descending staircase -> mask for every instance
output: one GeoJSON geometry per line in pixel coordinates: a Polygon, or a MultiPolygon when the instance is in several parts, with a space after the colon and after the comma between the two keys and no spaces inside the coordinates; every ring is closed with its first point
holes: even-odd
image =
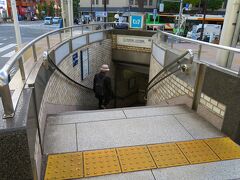
{"type": "MultiPolygon", "coordinates": [[[[155,169],[160,167],[151,152],[151,155],[155,161],[153,168],[145,168],[146,171],[132,172],[130,173],[96,177],[96,179],[232,179],[240,177],[240,159],[240,150],[233,156],[232,160],[226,161],[214,150],[214,146],[208,145],[208,139],[215,138],[225,141],[231,141],[226,139],[223,134],[214,127],[211,124],[184,105],[178,105],[176,106],[149,106],[133,108],[127,108],[91,111],[78,111],[55,114],[48,117],[44,140],[44,153],[48,155],[52,154],[74,152],[88,152],[94,150],[98,150],[114,148],[119,155],[121,147],[143,147],[151,151],[151,145],[173,143],[176,147],[180,148],[179,152],[184,154],[184,148],[181,148],[181,142],[193,142],[198,144],[195,148],[199,146],[199,143],[204,143],[218,160],[199,161],[199,163],[192,163],[190,158],[186,156],[188,165],[176,167],[166,166],[172,168],[155,169]],[[201,142],[194,140],[201,140],[201,142]]],[[[75,177],[71,174],[68,178],[84,177],[82,173],[75,177]]],[[[121,164],[121,170],[112,174],[130,171],[124,171],[123,165],[121,164]]],[[[85,177],[93,176],[89,173],[84,176],[85,177]]],[[[236,144],[233,148],[239,148],[236,144]]],[[[104,170],[102,175],[107,174],[104,170]]],[[[85,174],[88,171],[84,169],[85,174]]],[[[118,158],[121,162],[121,157],[118,158]]],[[[82,159],[82,153],[80,155],[82,159]]]]}

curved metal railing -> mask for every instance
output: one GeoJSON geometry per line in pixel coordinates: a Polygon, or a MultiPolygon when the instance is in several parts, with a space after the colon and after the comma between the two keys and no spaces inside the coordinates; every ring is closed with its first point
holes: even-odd
{"type": "Polygon", "coordinates": [[[14,116],[14,112],[17,106],[18,101],[22,91],[24,88],[30,74],[39,59],[41,58],[44,51],[48,51],[56,46],[66,40],[70,40],[71,38],[80,36],[84,34],[106,30],[111,30],[117,24],[111,22],[103,23],[87,24],[67,27],[52,31],[38,37],[30,42],[16,53],[3,67],[0,71],[0,90],[4,111],[4,118],[10,118],[14,116]],[[17,71],[18,75],[18,80],[15,74],[12,80],[10,82],[9,78],[11,70],[16,66],[17,63],[19,66],[19,71],[17,71]],[[46,48],[45,46],[42,51],[38,52],[36,44],[45,39],[46,48]],[[58,43],[51,45],[50,37],[58,35],[57,39],[58,43]],[[29,48],[31,50],[30,54],[30,58],[26,61],[24,61],[24,54],[29,52],[29,48]],[[78,34],[75,37],[74,33],[78,34]],[[64,39],[64,37],[68,37],[64,39]],[[25,63],[31,64],[29,65],[25,63]]]}
{"type": "Polygon", "coordinates": [[[194,62],[195,62],[199,64],[204,64],[207,66],[209,66],[224,72],[235,76],[239,76],[240,74],[240,66],[233,68],[231,67],[233,63],[232,61],[229,61],[226,65],[220,66],[217,62],[213,62],[207,60],[211,58],[212,58],[212,61],[216,61],[218,59],[217,58],[216,54],[220,51],[228,53],[233,56],[234,56],[236,60],[240,58],[240,49],[238,48],[231,47],[210,43],[201,41],[188,38],[176,35],[166,32],[162,31],[158,31],[155,41],[156,42],[157,41],[162,44],[166,43],[166,48],[178,50],[181,52],[185,52],[186,50],[187,49],[191,49],[198,55],[194,57],[194,62]],[[208,50],[207,48],[209,48],[209,52],[210,51],[214,51],[213,55],[211,56],[215,56],[215,58],[211,57],[207,54],[206,53],[208,50]],[[186,49],[186,44],[188,44],[187,48],[186,49]],[[207,47],[204,49],[203,48],[203,47],[207,47]],[[227,67],[222,67],[225,66],[227,67]]]}

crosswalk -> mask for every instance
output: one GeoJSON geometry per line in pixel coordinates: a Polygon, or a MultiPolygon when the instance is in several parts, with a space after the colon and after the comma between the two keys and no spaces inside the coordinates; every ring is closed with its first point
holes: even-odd
{"type": "Polygon", "coordinates": [[[16,44],[12,43],[9,44],[0,42],[0,62],[3,58],[5,61],[10,58],[14,55],[16,51],[15,52],[16,47],[16,44]]]}

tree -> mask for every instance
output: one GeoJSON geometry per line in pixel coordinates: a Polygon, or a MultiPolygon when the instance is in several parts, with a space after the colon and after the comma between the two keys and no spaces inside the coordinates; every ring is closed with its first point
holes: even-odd
{"type": "Polygon", "coordinates": [[[44,14],[42,15],[46,16],[47,14],[48,6],[46,1],[45,0],[42,6],[42,11],[44,11],[44,14]]]}
{"type": "MultiPolygon", "coordinates": [[[[78,17],[78,13],[79,7],[78,9],[80,1],[81,0],[73,0],[73,15],[74,17],[78,17]]],[[[91,1],[93,0],[89,0],[91,1]]]]}
{"type": "Polygon", "coordinates": [[[48,7],[48,15],[50,16],[54,16],[55,12],[54,6],[55,2],[54,1],[50,1],[50,3],[48,7]]]}
{"type": "Polygon", "coordinates": [[[37,3],[37,8],[38,12],[37,15],[39,19],[40,19],[44,18],[42,16],[43,7],[41,3],[37,3]]]}
{"type": "Polygon", "coordinates": [[[184,0],[184,3],[188,3],[193,5],[194,6],[200,3],[201,0],[184,0]]]}
{"type": "Polygon", "coordinates": [[[176,13],[179,12],[180,4],[179,2],[164,2],[164,12],[172,13],[176,13]]]}
{"type": "Polygon", "coordinates": [[[211,9],[213,11],[221,8],[224,1],[225,0],[208,0],[208,9],[211,9]]]}

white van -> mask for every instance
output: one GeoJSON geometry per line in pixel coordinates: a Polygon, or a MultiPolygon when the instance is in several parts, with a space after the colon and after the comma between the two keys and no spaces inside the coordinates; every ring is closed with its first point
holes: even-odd
{"type": "MultiPolygon", "coordinates": [[[[220,37],[221,29],[221,25],[215,24],[205,24],[204,27],[203,38],[204,36],[206,40],[207,38],[207,42],[212,42],[215,38],[219,38],[220,37]]],[[[202,28],[202,24],[198,24],[200,25],[193,25],[192,30],[187,33],[187,37],[190,38],[194,39],[199,40],[201,34],[202,28]]]]}
{"type": "Polygon", "coordinates": [[[44,22],[45,25],[49,25],[53,24],[53,18],[51,17],[45,17],[44,22]]]}

